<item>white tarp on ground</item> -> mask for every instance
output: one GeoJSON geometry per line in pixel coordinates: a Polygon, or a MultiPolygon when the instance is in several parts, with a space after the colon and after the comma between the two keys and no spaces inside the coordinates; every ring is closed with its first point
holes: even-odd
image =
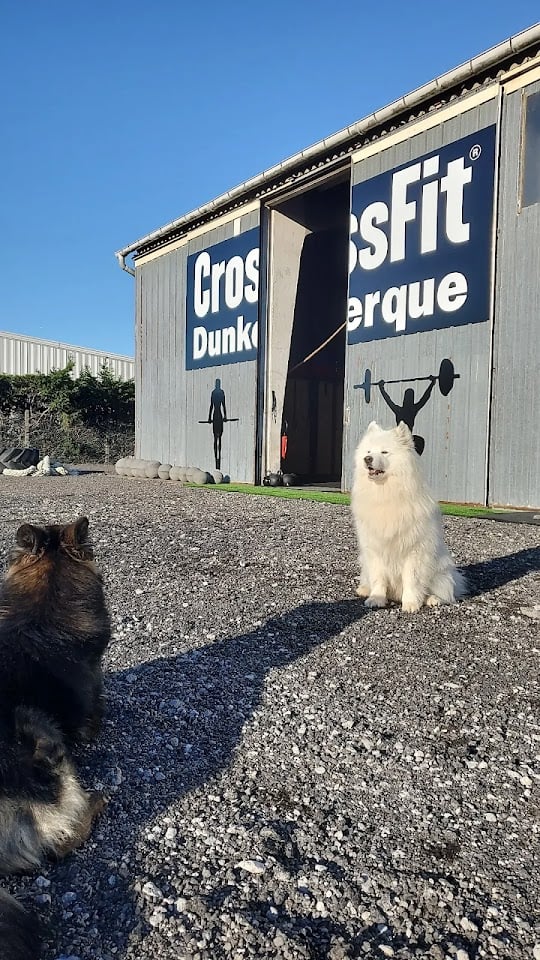
{"type": "Polygon", "coordinates": [[[2,471],[3,475],[13,477],[42,476],[59,476],[78,475],[79,471],[71,467],[67,467],[58,461],[51,461],[50,456],[47,455],[38,462],[37,466],[30,466],[21,470],[6,468],[2,471]]]}

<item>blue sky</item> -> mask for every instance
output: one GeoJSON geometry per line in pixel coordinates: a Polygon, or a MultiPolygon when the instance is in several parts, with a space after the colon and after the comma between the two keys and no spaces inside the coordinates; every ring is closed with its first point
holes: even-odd
{"type": "Polygon", "coordinates": [[[332,0],[275,0],[271,3],[173,0],[135,0],[125,5],[96,0],[91,5],[72,0],[5,0],[0,13],[0,64],[2,129],[0,225],[2,249],[0,329],[133,355],[133,280],[117,266],[113,252],[144,235],[530,25],[539,19],[537,0],[438,3],[332,0]]]}

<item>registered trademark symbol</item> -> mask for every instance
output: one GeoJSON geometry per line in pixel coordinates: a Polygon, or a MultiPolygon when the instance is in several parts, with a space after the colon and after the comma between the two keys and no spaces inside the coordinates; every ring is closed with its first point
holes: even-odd
{"type": "Polygon", "coordinates": [[[472,161],[476,160],[480,157],[481,153],[481,147],[479,144],[475,144],[470,148],[469,156],[472,161]]]}

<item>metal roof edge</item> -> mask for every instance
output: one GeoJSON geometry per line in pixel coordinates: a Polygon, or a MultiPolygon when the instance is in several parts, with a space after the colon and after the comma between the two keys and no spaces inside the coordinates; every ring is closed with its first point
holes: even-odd
{"type": "Polygon", "coordinates": [[[312,145],[233,188],[225,193],[117,251],[115,255],[123,269],[133,272],[125,263],[125,258],[143,247],[206,216],[262,186],[273,177],[293,170],[301,163],[312,160],[326,150],[339,147],[357,135],[364,134],[371,128],[385,122],[437,95],[447,91],[502,61],[513,54],[522,52],[540,40],[540,22],[537,23],[399,98],[388,105],[373,112],[349,126],[312,145]]]}
{"type": "Polygon", "coordinates": [[[13,341],[37,344],[58,349],[73,350],[95,356],[101,356],[113,360],[126,361],[132,363],[134,362],[134,356],[129,356],[95,348],[89,347],[79,346],[55,340],[49,340],[44,338],[1,330],[0,331],[0,338],[6,338],[13,341]]]}

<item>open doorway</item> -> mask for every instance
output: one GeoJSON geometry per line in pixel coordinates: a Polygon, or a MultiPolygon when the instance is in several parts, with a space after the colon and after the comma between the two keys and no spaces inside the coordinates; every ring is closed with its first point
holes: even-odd
{"type": "Polygon", "coordinates": [[[267,467],[296,474],[303,483],[329,483],[340,487],[342,474],[343,399],[344,390],[350,201],[350,176],[348,167],[342,173],[275,206],[271,212],[268,329],[267,402],[267,467]]]}

